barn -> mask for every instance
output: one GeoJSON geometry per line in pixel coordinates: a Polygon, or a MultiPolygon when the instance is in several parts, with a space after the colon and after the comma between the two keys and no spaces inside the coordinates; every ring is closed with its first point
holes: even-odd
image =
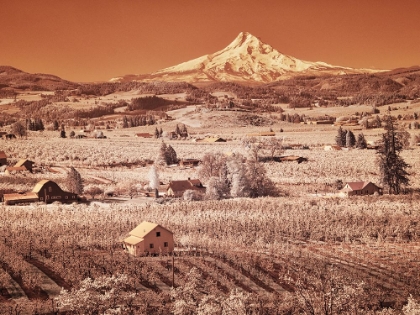
{"type": "Polygon", "coordinates": [[[167,229],[158,224],[144,221],[135,228],[129,232],[129,236],[123,240],[123,246],[128,253],[134,256],[140,256],[149,254],[166,253],[172,252],[174,249],[174,242],[173,233],[167,229]]]}
{"type": "Polygon", "coordinates": [[[3,200],[6,205],[12,205],[22,203],[33,202],[42,201],[40,202],[51,203],[57,201],[64,203],[70,203],[78,201],[78,195],[73,193],[64,191],[54,182],[50,180],[40,180],[35,186],[32,191],[21,194],[20,193],[6,194],[3,195],[3,200]]]}

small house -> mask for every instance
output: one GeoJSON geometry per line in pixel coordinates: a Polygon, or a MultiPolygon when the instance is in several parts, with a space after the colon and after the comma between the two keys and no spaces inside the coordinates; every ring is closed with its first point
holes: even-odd
{"type": "Polygon", "coordinates": [[[348,196],[359,195],[372,195],[375,193],[382,194],[382,189],[373,183],[371,182],[365,182],[359,181],[361,182],[347,182],[343,188],[341,189],[341,193],[343,193],[348,196]]]}
{"type": "Polygon", "coordinates": [[[192,190],[204,193],[205,192],[205,188],[202,184],[199,179],[190,179],[186,180],[182,180],[170,181],[170,182],[167,189],[167,196],[176,197],[182,197],[185,191],[190,190],[192,190]]]}
{"type": "Polygon", "coordinates": [[[123,240],[123,246],[129,254],[136,256],[140,256],[148,254],[166,253],[173,252],[174,248],[174,242],[173,233],[167,229],[158,224],[144,221],[135,228],[129,232],[129,236],[123,240]]]}
{"type": "Polygon", "coordinates": [[[0,166],[7,165],[7,156],[4,151],[0,151],[0,166]]]}

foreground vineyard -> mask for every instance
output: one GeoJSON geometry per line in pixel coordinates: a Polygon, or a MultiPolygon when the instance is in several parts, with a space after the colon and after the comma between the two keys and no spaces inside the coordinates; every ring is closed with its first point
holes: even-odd
{"type": "Polygon", "coordinates": [[[374,313],[391,306],[397,315],[411,293],[415,299],[419,299],[420,233],[417,223],[420,218],[420,207],[418,200],[369,196],[354,200],[301,198],[294,200],[287,198],[242,199],[236,200],[177,203],[168,205],[148,204],[144,206],[114,205],[100,207],[96,205],[38,205],[22,207],[2,207],[0,213],[0,264],[0,309],[3,313],[17,307],[29,314],[35,310],[54,311],[66,296],[67,305],[64,309],[71,310],[69,303],[88,278],[105,281],[118,281],[119,277],[127,277],[114,300],[116,304],[135,314],[148,313],[165,313],[175,311],[183,305],[196,310],[207,305],[227,306],[221,302],[240,299],[251,312],[282,313],[289,311],[293,314],[314,309],[316,314],[323,313],[325,305],[341,313],[374,313]],[[120,242],[127,232],[143,220],[154,221],[174,231],[177,248],[175,256],[164,256],[136,258],[124,253],[120,242]],[[59,295],[60,287],[69,290],[68,295],[59,295]],[[173,276],[176,289],[171,291],[173,276]]]}

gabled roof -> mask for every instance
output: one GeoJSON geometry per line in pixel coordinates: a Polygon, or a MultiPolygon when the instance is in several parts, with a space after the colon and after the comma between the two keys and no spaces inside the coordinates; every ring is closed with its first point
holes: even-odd
{"type": "Polygon", "coordinates": [[[364,189],[367,185],[371,183],[372,182],[347,182],[346,184],[348,185],[350,189],[354,191],[356,190],[360,190],[364,189]]]}
{"type": "Polygon", "coordinates": [[[13,166],[18,167],[20,167],[27,162],[31,162],[29,163],[34,164],[34,162],[27,159],[21,159],[13,166]]]}
{"type": "Polygon", "coordinates": [[[37,193],[39,193],[42,188],[46,183],[50,182],[55,183],[49,180],[42,180],[38,182],[34,187],[32,191],[32,192],[37,193]]]}
{"type": "Polygon", "coordinates": [[[134,236],[130,235],[130,236],[124,239],[124,243],[130,244],[131,245],[135,245],[143,241],[145,239],[134,236]]]}
{"type": "Polygon", "coordinates": [[[154,229],[158,226],[166,230],[171,233],[173,233],[172,232],[161,226],[155,223],[147,222],[148,221],[144,221],[141,223],[135,228],[131,231],[129,232],[130,236],[132,236],[142,239],[154,229]]]}
{"type": "Polygon", "coordinates": [[[191,179],[189,180],[184,180],[170,181],[169,186],[168,184],[168,189],[170,188],[174,191],[183,191],[191,189],[204,188],[200,180],[198,179],[191,179]]]}
{"type": "Polygon", "coordinates": [[[4,151],[0,151],[0,159],[7,159],[7,156],[4,151]]]}

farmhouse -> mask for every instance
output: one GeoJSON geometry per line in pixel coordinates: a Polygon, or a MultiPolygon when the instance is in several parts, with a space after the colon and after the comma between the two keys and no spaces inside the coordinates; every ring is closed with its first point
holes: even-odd
{"type": "Polygon", "coordinates": [[[376,185],[371,182],[347,182],[345,186],[341,189],[341,193],[343,193],[348,196],[359,195],[371,195],[375,193],[381,194],[382,193],[382,189],[376,185]]]}
{"type": "Polygon", "coordinates": [[[135,256],[139,256],[147,254],[164,253],[172,252],[174,249],[174,244],[173,233],[165,228],[158,224],[144,221],[140,224],[130,232],[128,237],[124,239],[123,244],[128,253],[135,256]]]}
{"type": "Polygon", "coordinates": [[[187,189],[188,190],[192,190],[204,193],[205,192],[205,188],[202,184],[199,179],[187,179],[189,180],[184,180],[170,181],[170,182],[167,189],[167,196],[177,197],[181,197],[187,189]]]}
{"type": "Polygon", "coordinates": [[[7,156],[4,151],[0,151],[0,166],[7,165],[7,156]]]}
{"type": "Polygon", "coordinates": [[[20,203],[35,202],[39,201],[47,203],[50,203],[55,201],[59,201],[63,203],[69,203],[74,202],[78,200],[77,194],[69,192],[63,191],[55,182],[48,180],[42,180],[37,183],[31,192],[27,192],[22,194],[16,193],[3,195],[3,200],[6,205],[11,205],[20,203]]]}

